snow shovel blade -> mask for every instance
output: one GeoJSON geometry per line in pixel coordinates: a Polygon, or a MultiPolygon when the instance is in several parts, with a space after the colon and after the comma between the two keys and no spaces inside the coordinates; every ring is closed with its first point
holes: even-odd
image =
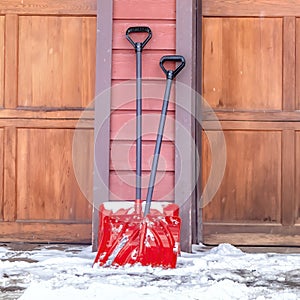
{"type": "Polygon", "coordinates": [[[138,263],[145,266],[149,265],[154,267],[175,268],[178,254],[179,254],[180,227],[179,208],[176,204],[165,202],[154,202],[149,215],[143,218],[140,213],[135,209],[135,203],[131,202],[107,202],[100,205],[99,214],[99,218],[100,222],[99,227],[98,241],[99,247],[94,263],[104,267],[115,266],[133,265],[138,263]]]}

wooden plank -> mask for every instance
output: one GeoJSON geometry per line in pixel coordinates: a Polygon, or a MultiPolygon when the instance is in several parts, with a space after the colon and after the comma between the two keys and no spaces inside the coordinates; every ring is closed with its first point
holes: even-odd
{"type": "Polygon", "coordinates": [[[18,59],[18,15],[6,15],[5,20],[5,48],[6,46],[5,56],[5,108],[17,108],[17,90],[18,59]]]}
{"type": "Polygon", "coordinates": [[[295,65],[296,71],[296,108],[294,109],[300,110],[300,18],[296,18],[296,55],[296,63],[295,61],[296,67],[295,65]]]}
{"type": "MultiPolygon", "coordinates": [[[[123,99],[119,96],[114,95],[114,90],[112,90],[112,101],[111,105],[113,110],[126,111],[131,111],[135,110],[136,106],[136,102],[135,95],[130,97],[130,101],[128,97],[127,100],[124,96],[123,99]]],[[[162,108],[163,98],[164,93],[163,90],[157,98],[145,98],[143,97],[142,107],[143,111],[147,112],[152,111],[159,114],[162,108]]],[[[175,101],[173,91],[170,96],[170,99],[168,107],[168,111],[173,112],[175,111],[175,106],[174,99],[175,101]]],[[[151,97],[154,94],[152,93],[151,97]]]]}
{"type": "Polygon", "coordinates": [[[36,109],[33,108],[29,109],[17,109],[19,110],[11,109],[6,109],[0,110],[0,119],[28,119],[43,120],[48,119],[48,120],[52,119],[57,120],[61,119],[62,120],[77,120],[81,118],[87,120],[94,120],[94,110],[89,110],[83,111],[82,109],[74,110],[61,110],[49,108],[40,108],[36,109]]]}
{"type": "MultiPolygon", "coordinates": [[[[136,109],[136,79],[127,81],[121,80],[112,80],[111,99],[111,106],[112,110],[131,110],[131,111],[136,109]]],[[[143,79],[142,86],[142,109],[146,111],[161,111],[166,84],[165,79],[157,80],[151,80],[143,79]]],[[[168,108],[168,111],[175,111],[175,85],[173,84],[171,91],[168,108]]]]}
{"type": "Polygon", "coordinates": [[[203,18],[202,23],[202,42],[203,46],[202,53],[203,58],[202,83],[203,97],[216,109],[222,95],[223,74],[222,51],[223,45],[222,30],[222,18],[203,18]],[[209,70],[214,70],[216,68],[217,72],[213,71],[214,75],[212,77],[212,71],[209,70]]]}
{"type": "MultiPolygon", "coordinates": [[[[205,243],[208,245],[217,245],[223,243],[229,243],[235,245],[255,246],[259,245],[272,246],[294,246],[298,247],[300,242],[300,233],[295,235],[291,235],[283,233],[282,234],[266,233],[261,233],[257,231],[253,233],[220,233],[210,234],[205,235],[205,243]]],[[[206,223],[204,227],[207,227],[206,223]]],[[[272,231],[270,228],[270,232],[272,231]]],[[[218,228],[215,229],[218,230],[218,228]]]]}
{"type": "MultiPolygon", "coordinates": [[[[110,200],[135,200],[135,172],[125,171],[121,171],[115,172],[115,171],[110,173],[110,200]]],[[[174,172],[165,172],[159,171],[157,173],[155,187],[153,195],[153,201],[174,201],[174,182],[175,178],[174,176],[174,172]]],[[[142,199],[146,199],[147,187],[149,182],[150,172],[143,172],[142,177],[142,199]]]]}
{"type": "Polygon", "coordinates": [[[2,128],[0,128],[0,146],[1,144],[0,151],[0,220],[3,220],[3,211],[4,189],[3,185],[4,173],[4,151],[5,147],[4,140],[4,129],[2,128]]]}
{"type": "Polygon", "coordinates": [[[20,36],[19,47],[18,97],[18,105],[22,107],[36,107],[79,108],[86,107],[94,99],[95,87],[96,24],[96,17],[75,17],[21,16],[19,23],[20,36]]]}
{"type": "Polygon", "coordinates": [[[91,224],[68,224],[42,223],[34,222],[30,223],[10,222],[0,222],[0,242],[23,242],[46,243],[52,242],[63,243],[82,243],[91,244],[91,224]]]}
{"type": "Polygon", "coordinates": [[[204,229],[204,233],[206,237],[207,244],[217,244],[225,242],[231,243],[237,245],[272,245],[291,246],[295,246],[299,245],[300,226],[299,225],[288,227],[283,228],[280,224],[268,224],[262,225],[254,223],[237,223],[205,223],[204,229]]]}
{"type": "MultiPolygon", "coordinates": [[[[136,150],[135,141],[130,142],[122,141],[111,141],[111,149],[110,170],[120,170],[124,171],[128,170],[133,171],[136,169],[136,150]]],[[[175,148],[173,142],[164,141],[162,145],[160,155],[158,167],[157,171],[174,171],[175,148]]],[[[155,142],[143,141],[142,150],[142,169],[145,171],[151,171],[151,164],[154,152],[155,142]]]]}
{"type": "Polygon", "coordinates": [[[113,5],[114,3],[113,10],[113,15],[114,19],[132,19],[145,20],[152,19],[159,20],[175,20],[176,16],[176,0],[150,0],[136,1],[118,0],[114,0],[113,5]]]}
{"type": "Polygon", "coordinates": [[[89,210],[88,212],[89,220],[91,219],[90,215],[92,211],[93,207],[93,187],[94,165],[95,150],[94,143],[94,128],[80,128],[79,126],[74,130],[72,130],[70,141],[66,141],[67,147],[70,147],[70,155],[72,159],[72,172],[76,180],[77,184],[80,189],[80,194],[85,198],[85,202],[81,201],[80,206],[76,204],[73,206],[81,209],[85,209],[88,201],[89,210]]]}
{"type": "MultiPolygon", "coordinates": [[[[254,130],[259,131],[263,130],[268,131],[272,130],[275,131],[281,131],[285,129],[299,129],[300,127],[300,123],[298,122],[267,122],[239,121],[221,121],[221,125],[224,131],[225,130],[254,130]]],[[[202,122],[203,128],[205,128],[205,130],[219,130],[219,123],[220,122],[216,123],[212,121],[204,121],[206,122],[202,122]]]]}
{"type": "Polygon", "coordinates": [[[246,246],[242,246],[238,248],[240,249],[246,253],[270,253],[289,254],[293,254],[300,253],[300,249],[298,247],[294,247],[276,246],[278,247],[270,246],[252,246],[250,247],[246,246]]]}
{"type": "MultiPolygon", "coordinates": [[[[56,129],[63,128],[76,128],[77,126],[80,128],[93,128],[94,121],[92,120],[81,120],[79,124],[78,119],[71,119],[67,120],[61,119],[56,120],[38,119],[21,119],[17,121],[18,123],[18,127],[29,128],[58,128],[56,129]]],[[[16,126],[16,119],[1,119],[0,117],[0,127],[5,127],[3,126],[11,127],[16,126]]]]}
{"type": "Polygon", "coordinates": [[[279,18],[260,19],[256,18],[203,18],[203,96],[212,108],[223,109],[246,110],[263,110],[268,109],[281,110],[282,104],[282,20],[279,18]]]}
{"type": "MultiPolygon", "coordinates": [[[[134,111],[128,112],[116,111],[111,114],[111,140],[121,140],[132,141],[136,139],[135,134],[135,126],[136,116],[134,111]]],[[[160,117],[160,113],[155,113],[151,112],[144,113],[143,118],[142,126],[143,138],[145,140],[155,140],[157,135],[158,126],[160,117]]],[[[174,141],[174,128],[175,124],[174,119],[174,113],[168,113],[166,120],[164,134],[163,139],[165,140],[174,141]]]]}
{"type": "Polygon", "coordinates": [[[2,0],[0,3],[0,14],[7,14],[30,15],[87,15],[96,15],[97,4],[97,0],[66,0],[62,1],[58,0],[41,0],[37,2],[36,0],[21,0],[23,1],[15,0],[2,0]]]}
{"type": "Polygon", "coordinates": [[[300,224],[299,223],[300,219],[300,185],[298,184],[300,181],[300,132],[299,130],[295,132],[295,175],[296,173],[295,180],[295,205],[295,217],[296,223],[300,224]]]}
{"type": "Polygon", "coordinates": [[[295,111],[295,94],[296,90],[295,86],[296,78],[296,66],[295,68],[296,60],[295,44],[296,42],[296,17],[284,17],[283,20],[283,105],[283,111],[295,111]]]}
{"type": "Polygon", "coordinates": [[[16,128],[12,126],[5,128],[4,134],[4,142],[5,146],[4,151],[4,195],[3,207],[4,221],[15,221],[16,219],[16,159],[16,149],[17,143],[16,128]]]}
{"type": "MultiPolygon", "coordinates": [[[[17,140],[18,140],[16,161],[17,179],[17,220],[71,220],[79,223],[82,221],[91,221],[92,215],[92,205],[85,197],[78,184],[78,178],[74,172],[73,166],[76,156],[72,155],[72,146],[74,129],[25,129],[20,128],[18,131],[17,140]]],[[[80,157],[82,166],[81,171],[86,179],[91,194],[92,189],[93,141],[93,135],[91,130],[86,132],[87,136],[82,138],[82,142],[86,150],[86,157],[80,157]]]]}
{"type": "MultiPolygon", "coordinates": [[[[143,26],[150,26],[152,33],[152,37],[148,44],[146,45],[144,49],[159,50],[175,50],[175,39],[176,33],[175,22],[173,21],[162,22],[161,20],[158,21],[148,20],[145,22],[143,22],[143,26]]],[[[128,49],[133,50],[132,46],[127,40],[125,36],[127,28],[134,26],[141,26],[141,21],[123,20],[115,20],[113,26],[114,37],[113,38],[113,49],[128,49]]],[[[131,35],[134,41],[140,41],[146,37],[140,35],[136,36],[131,35]]]]}
{"type": "Polygon", "coordinates": [[[295,164],[296,160],[295,157],[295,130],[284,130],[282,133],[282,224],[285,226],[291,226],[295,224],[296,213],[295,210],[295,164]]]}
{"type": "MultiPolygon", "coordinates": [[[[47,122],[47,120],[54,119],[69,120],[74,123],[77,120],[82,117],[86,120],[93,120],[95,115],[94,110],[84,111],[82,109],[72,110],[46,108],[40,107],[41,108],[22,109],[15,110],[13,109],[6,109],[0,110],[0,119],[19,119],[24,125],[24,121],[20,119],[34,119],[38,122],[47,122]]],[[[217,111],[213,111],[220,121],[259,121],[263,122],[267,121],[280,122],[292,122],[300,120],[300,111],[289,112],[275,111],[243,111],[234,111],[230,110],[226,111],[217,111]]],[[[164,85],[158,92],[152,93],[151,91],[151,96],[155,95],[155,98],[151,98],[143,99],[143,108],[145,112],[152,110],[156,113],[160,112],[162,104],[162,99],[164,92],[164,85]]],[[[135,93],[134,95],[130,92],[131,101],[123,103],[124,98],[128,99],[127,97],[121,98],[121,95],[113,95],[112,100],[112,109],[122,111],[135,111],[135,93]]],[[[175,112],[175,107],[174,100],[170,99],[169,107],[168,108],[170,112],[175,112]]],[[[211,112],[203,114],[203,120],[208,121],[213,118],[211,112]]],[[[121,87],[120,92],[125,90],[121,87]]],[[[114,89],[111,90],[114,94],[114,89]]]]}
{"type": "MultiPolygon", "coordinates": [[[[280,223],[281,209],[281,147],[281,133],[269,131],[240,131],[226,130],[224,133],[226,141],[227,153],[227,161],[226,168],[222,183],[215,196],[207,206],[203,210],[203,218],[205,221],[226,222],[236,221],[269,223],[270,222],[280,223]]],[[[210,171],[210,150],[206,135],[203,135],[202,153],[203,187],[205,187],[210,171]]]]}
{"type": "MultiPolygon", "coordinates": [[[[135,79],[136,77],[135,60],[136,62],[135,56],[135,52],[127,50],[120,51],[114,49],[112,57],[112,79],[116,79],[120,80],[121,79],[135,79]]],[[[145,50],[143,51],[142,62],[143,69],[142,73],[144,79],[165,79],[165,75],[159,66],[159,62],[162,56],[167,54],[174,55],[176,51],[170,50],[168,52],[145,50]]]]}
{"type": "MultiPolygon", "coordinates": [[[[239,245],[285,245],[298,246],[300,242],[300,212],[299,189],[296,183],[300,180],[298,168],[299,160],[299,139],[297,134],[300,130],[300,116],[297,111],[300,107],[300,78],[299,74],[300,41],[298,37],[300,9],[300,2],[294,1],[266,0],[262,1],[256,0],[245,1],[237,0],[202,0],[203,25],[208,27],[203,29],[203,63],[204,97],[213,108],[221,123],[228,147],[227,152],[227,169],[221,186],[215,198],[204,210],[204,219],[203,228],[204,242],[209,244],[228,243],[239,245]],[[231,78],[234,82],[228,93],[226,88],[231,82],[231,78]],[[236,196],[240,189],[244,194],[236,196]],[[240,168],[245,170],[245,174],[240,173],[240,168]],[[242,70],[240,77],[235,74],[242,70]],[[248,85],[242,83],[245,78],[248,85]],[[233,199],[229,205],[227,199],[233,199]],[[234,175],[229,171],[234,169],[234,175]],[[242,133],[243,138],[237,136],[242,133]],[[270,86],[271,90],[265,93],[270,86]]],[[[208,177],[210,161],[210,151],[206,141],[203,150],[204,179],[208,177]]],[[[213,114],[204,114],[203,127],[207,130],[217,130],[216,124],[213,120],[213,114]]]]}
{"type": "Polygon", "coordinates": [[[5,18],[4,16],[0,16],[0,108],[4,106],[4,98],[5,78],[4,71],[5,67],[5,50],[4,52],[5,46],[5,18]]]}
{"type": "Polygon", "coordinates": [[[300,4],[298,1],[282,0],[251,0],[247,1],[239,0],[206,0],[202,2],[202,12],[204,16],[242,16],[265,17],[270,17],[293,16],[300,16],[300,4]]]}
{"type": "Polygon", "coordinates": [[[251,111],[232,111],[234,110],[228,111],[221,111],[215,110],[213,114],[210,112],[206,113],[205,111],[203,114],[203,120],[208,120],[213,119],[213,115],[216,115],[219,120],[230,121],[259,121],[264,122],[266,121],[287,122],[300,121],[300,111],[289,112],[275,111],[255,111],[257,112],[251,111]]]}

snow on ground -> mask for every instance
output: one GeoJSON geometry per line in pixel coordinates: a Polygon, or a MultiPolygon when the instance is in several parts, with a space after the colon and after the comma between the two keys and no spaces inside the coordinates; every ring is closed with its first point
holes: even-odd
{"type": "Polygon", "coordinates": [[[300,299],[300,254],[280,254],[268,253],[252,254],[246,253],[228,244],[223,244],[209,250],[200,245],[195,246],[192,254],[184,253],[178,258],[177,269],[166,269],[138,266],[131,266],[119,268],[113,268],[91,267],[96,253],[91,252],[91,246],[41,245],[30,251],[20,251],[11,249],[9,245],[0,247],[0,299],[40,300],[69,299],[73,300],[92,299],[119,300],[162,299],[183,300],[188,299],[215,300],[254,299],[261,300],[268,299],[289,300],[300,299]]]}

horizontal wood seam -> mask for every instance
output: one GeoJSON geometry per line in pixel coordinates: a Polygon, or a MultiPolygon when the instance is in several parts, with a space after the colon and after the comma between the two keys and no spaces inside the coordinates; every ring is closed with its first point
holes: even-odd
{"type": "Polygon", "coordinates": [[[273,17],[296,16],[300,16],[300,3],[295,3],[295,1],[283,0],[267,0],[263,1],[253,0],[248,1],[232,0],[206,0],[202,2],[202,12],[203,16],[241,17],[245,16],[254,17],[273,17]]]}

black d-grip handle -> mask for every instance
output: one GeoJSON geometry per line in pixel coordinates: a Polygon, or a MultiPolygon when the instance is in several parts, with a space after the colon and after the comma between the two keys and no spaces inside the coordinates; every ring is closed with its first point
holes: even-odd
{"type": "Polygon", "coordinates": [[[139,44],[141,45],[141,48],[142,50],[147,43],[148,43],[152,36],[152,33],[150,28],[146,26],[139,26],[135,27],[129,27],[126,32],[126,36],[127,40],[131,43],[134,48],[136,49],[138,43],[139,44]],[[143,32],[148,33],[148,35],[144,41],[140,43],[135,42],[131,39],[130,34],[133,33],[141,33],[143,32]]]}
{"type": "Polygon", "coordinates": [[[183,56],[179,55],[166,55],[168,56],[163,56],[160,61],[160,66],[164,73],[166,74],[168,80],[169,79],[173,80],[184,67],[185,65],[185,59],[183,56]],[[168,61],[175,62],[180,62],[180,63],[176,68],[175,70],[168,70],[164,67],[164,63],[168,61]]]}

